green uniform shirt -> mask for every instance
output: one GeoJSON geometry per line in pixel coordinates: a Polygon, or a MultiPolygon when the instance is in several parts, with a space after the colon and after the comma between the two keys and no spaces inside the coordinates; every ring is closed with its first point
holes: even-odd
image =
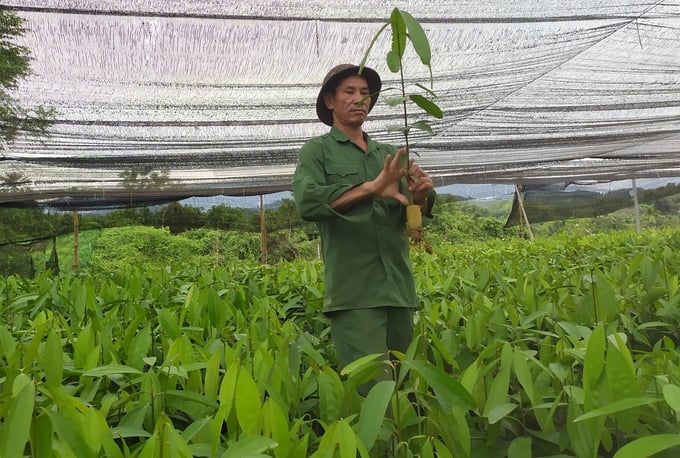
{"type": "MultiPolygon", "coordinates": [[[[396,147],[374,141],[367,136],[367,151],[363,151],[338,129],[332,128],[329,133],[309,140],[301,148],[293,180],[293,192],[298,211],[303,219],[317,222],[320,232],[322,253],[325,266],[325,287],[324,312],[385,306],[412,307],[416,305],[415,287],[408,252],[408,238],[405,232],[405,207],[395,200],[377,197],[364,199],[342,213],[333,210],[330,204],[351,188],[375,178],[384,167],[385,156],[396,153],[396,147]]],[[[406,180],[401,185],[403,193],[406,180]]]]}

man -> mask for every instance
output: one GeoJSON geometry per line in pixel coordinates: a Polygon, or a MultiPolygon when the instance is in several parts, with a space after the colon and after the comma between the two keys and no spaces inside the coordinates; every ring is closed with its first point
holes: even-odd
{"type": "Polygon", "coordinates": [[[344,64],[335,67],[326,75],[317,99],[317,114],[320,120],[331,127],[330,133],[308,140],[301,148],[293,180],[294,197],[301,218],[318,223],[325,270],[324,312],[328,317],[339,363],[344,366],[362,356],[375,353],[386,353],[390,350],[406,351],[413,337],[413,310],[417,301],[408,251],[408,238],[405,232],[405,206],[410,203],[405,193],[410,192],[414,202],[429,216],[433,198],[433,183],[431,177],[412,161],[405,165],[406,150],[373,141],[363,130],[363,124],[377,100],[381,87],[381,79],[374,70],[364,66],[359,76],[359,66],[344,64]]]}

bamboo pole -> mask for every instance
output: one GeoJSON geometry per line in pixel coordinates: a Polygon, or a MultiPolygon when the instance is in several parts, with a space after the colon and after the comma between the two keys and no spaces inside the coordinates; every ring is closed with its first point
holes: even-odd
{"type": "Polygon", "coordinates": [[[74,241],[73,243],[74,253],[73,272],[78,272],[79,268],[79,220],[78,211],[74,209],[73,214],[74,241]]]}
{"type": "Polygon", "coordinates": [[[637,233],[641,233],[641,221],[638,196],[635,176],[631,179],[632,183],[632,193],[634,205],[634,210],[636,225],[636,229],[637,233]]]}
{"type": "Polygon", "coordinates": [[[521,194],[521,185],[516,183],[515,189],[521,221],[523,221],[526,225],[530,240],[534,241],[534,236],[523,204],[523,200],[521,194]]]}
{"type": "Polygon", "coordinates": [[[267,259],[267,239],[265,217],[265,213],[263,199],[263,195],[259,195],[260,199],[259,203],[260,209],[260,227],[261,249],[261,263],[266,265],[267,259]]]}

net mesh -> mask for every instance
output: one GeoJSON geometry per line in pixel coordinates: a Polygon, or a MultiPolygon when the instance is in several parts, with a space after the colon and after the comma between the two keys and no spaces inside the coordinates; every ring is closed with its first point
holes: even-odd
{"type": "MultiPolygon", "coordinates": [[[[21,83],[14,94],[26,106],[42,105],[57,108],[57,119],[46,138],[23,136],[3,149],[0,164],[0,202],[37,201],[87,208],[216,195],[246,196],[288,190],[298,148],[307,138],[327,131],[315,116],[314,103],[324,72],[339,62],[358,62],[376,31],[395,5],[411,12],[422,24],[432,45],[434,88],[445,117],[433,123],[434,134],[419,133],[411,140],[420,164],[432,174],[438,187],[454,183],[497,183],[534,185],[582,180],[609,180],[680,176],[680,9],[675,1],[642,2],[609,0],[564,2],[552,1],[485,2],[411,1],[388,6],[377,0],[361,2],[350,8],[328,0],[235,2],[10,0],[4,3],[25,19],[28,30],[20,42],[33,52],[33,75],[21,83]]],[[[383,95],[365,128],[377,139],[400,144],[400,135],[388,132],[388,126],[400,123],[398,110],[386,106],[383,95]]],[[[386,89],[398,83],[382,59],[389,46],[387,35],[378,40],[367,63],[382,75],[386,89]]],[[[428,84],[428,74],[414,53],[407,53],[404,66],[409,84],[428,84]]]]}

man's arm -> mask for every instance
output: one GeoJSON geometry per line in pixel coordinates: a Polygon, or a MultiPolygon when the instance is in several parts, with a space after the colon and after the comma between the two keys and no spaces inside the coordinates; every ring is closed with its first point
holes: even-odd
{"type": "Polygon", "coordinates": [[[399,182],[406,172],[406,167],[401,166],[403,156],[406,154],[405,148],[398,150],[394,157],[387,155],[383,169],[377,177],[373,180],[365,182],[348,190],[330,204],[331,208],[341,212],[351,207],[355,204],[367,198],[376,196],[395,199],[404,205],[408,205],[408,198],[399,192],[399,182]]]}

